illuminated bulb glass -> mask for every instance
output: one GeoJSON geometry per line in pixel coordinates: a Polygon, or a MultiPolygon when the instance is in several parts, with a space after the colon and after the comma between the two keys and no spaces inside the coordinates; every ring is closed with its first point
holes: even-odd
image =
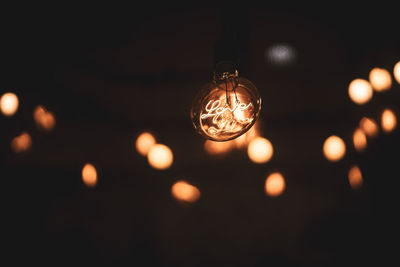
{"type": "Polygon", "coordinates": [[[221,155],[225,154],[233,149],[236,144],[232,142],[236,141],[237,140],[233,140],[225,142],[217,142],[209,140],[206,140],[204,144],[204,148],[207,153],[211,155],[221,155]]]}
{"type": "Polygon", "coordinates": [[[24,132],[22,134],[14,138],[13,139],[11,142],[11,146],[12,150],[16,153],[20,153],[26,151],[30,148],[32,144],[32,140],[30,135],[28,133],[24,132]]]}
{"type": "Polygon", "coordinates": [[[397,62],[394,68],[393,73],[396,80],[400,85],[400,61],[398,62],[397,62]]]}
{"type": "Polygon", "coordinates": [[[286,186],[285,181],[285,180],[282,174],[278,172],[274,172],[268,176],[265,182],[265,190],[266,194],[272,197],[276,197],[280,195],[284,192],[286,186]]]}
{"type": "Polygon", "coordinates": [[[392,131],[396,128],[397,124],[397,120],[396,116],[393,111],[389,109],[385,109],[382,114],[381,117],[381,124],[382,130],[386,133],[388,133],[392,131]]]}
{"type": "Polygon", "coordinates": [[[335,162],[341,160],[344,156],[346,152],[346,146],[344,142],[340,137],[334,135],[329,137],[325,140],[325,141],[323,145],[323,152],[326,158],[330,161],[335,162]]]}
{"type": "Polygon", "coordinates": [[[154,136],[151,133],[147,132],[143,132],[137,137],[136,142],[136,149],[139,154],[146,157],[151,147],[156,144],[156,140],[154,136]]]}
{"type": "Polygon", "coordinates": [[[167,169],[172,165],[173,161],[173,154],[171,150],[168,146],[161,144],[156,144],[151,147],[149,151],[147,156],[149,164],[154,168],[159,170],[163,170],[167,169]]]}
{"type": "Polygon", "coordinates": [[[353,134],[353,143],[356,150],[360,152],[364,150],[366,150],[365,149],[367,145],[367,138],[364,132],[364,131],[359,128],[355,130],[353,134]]]}
{"type": "Polygon", "coordinates": [[[351,100],[355,103],[359,105],[362,105],[370,101],[373,95],[373,90],[369,82],[363,79],[354,79],[350,84],[348,90],[349,96],[351,100]]]}
{"type": "Polygon", "coordinates": [[[379,131],[379,128],[377,124],[373,119],[365,117],[364,116],[361,120],[359,125],[360,127],[368,137],[372,138],[377,136],[379,131]]]}
{"type": "Polygon", "coordinates": [[[191,109],[191,118],[195,129],[205,138],[215,141],[225,141],[233,139],[243,134],[253,126],[259,116],[261,108],[261,98],[256,87],[250,81],[245,78],[238,76],[238,72],[230,65],[222,65],[217,66],[213,81],[206,84],[195,97],[191,109]]]}
{"type": "Polygon", "coordinates": [[[8,93],[3,94],[1,98],[0,99],[0,109],[2,113],[6,116],[11,116],[15,114],[17,110],[19,105],[19,101],[17,96],[13,93],[8,92],[8,93]]]}
{"type": "Polygon", "coordinates": [[[199,199],[200,195],[200,192],[198,188],[190,184],[185,181],[182,180],[177,182],[171,187],[171,192],[173,196],[173,197],[179,201],[188,202],[193,203],[191,202],[195,202],[199,199]]]}
{"type": "Polygon", "coordinates": [[[363,180],[361,171],[359,167],[355,165],[349,170],[348,177],[349,182],[350,186],[354,189],[356,189],[362,186],[363,180]]]}
{"type": "Polygon", "coordinates": [[[265,163],[269,161],[272,158],[273,154],[273,147],[270,141],[265,138],[261,137],[257,137],[250,142],[248,146],[247,152],[250,159],[252,161],[259,164],[265,163]]]}
{"type": "Polygon", "coordinates": [[[95,168],[92,164],[88,163],[84,165],[84,166],[82,169],[82,179],[85,185],[89,187],[94,187],[97,183],[97,178],[98,180],[97,173],[97,172],[95,168]]]}
{"type": "Polygon", "coordinates": [[[390,73],[386,69],[378,68],[374,68],[370,71],[369,78],[370,82],[375,91],[379,92],[389,90],[392,84],[392,81],[390,73]]]}

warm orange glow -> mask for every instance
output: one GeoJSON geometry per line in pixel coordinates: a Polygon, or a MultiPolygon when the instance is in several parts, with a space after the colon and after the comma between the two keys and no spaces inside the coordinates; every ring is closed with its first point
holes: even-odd
{"type": "Polygon", "coordinates": [[[178,201],[191,202],[189,203],[195,202],[199,199],[200,195],[200,192],[198,188],[190,184],[185,181],[182,180],[177,182],[171,187],[171,192],[174,198],[178,200],[178,201]]]}
{"type": "Polygon", "coordinates": [[[27,150],[31,147],[32,143],[32,141],[31,137],[27,132],[23,132],[22,134],[14,138],[13,139],[11,142],[11,147],[14,152],[17,153],[23,152],[27,150]]]}
{"type": "Polygon", "coordinates": [[[272,157],[273,155],[273,147],[270,141],[265,138],[261,137],[256,137],[258,138],[253,139],[248,146],[247,152],[250,159],[252,161],[259,164],[268,162],[272,157]]]}
{"type": "Polygon", "coordinates": [[[282,174],[278,172],[274,172],[268,176],[265,182],[265,190],[266,194],[272,197],[276,197],[280,195],[284,192],[286,186],[285,181],[285,180],[282,174]]]}
{"type": "Polygon", "coordinates": [[[355,189],[356,189],[362,186],[363,180],[361,171],[358,166],[354,166],[349,170],[348,177],[349,183],[352,188],[355,189]]]}
{"type": "Polygon", "coordinates": [[[369,76],[369,80],[371,84],[375,91],[379,92],[389,90],[392,84],[392,81],[390,73],[386,69],[378,68],[373,68],[370,72],[369,76]]]}
{"type": "Polygon", "coordinates": [[[92,187],[96,186],[98,177],[97,176],[97,172],[95,168],[92,164],[88,163],[86,164],[85,164],[82,170],[82,179],[86,186],[91,187],[92,187]]]}
{"type": "Polygon", "coordinates": [[[261,136],[260,125],[258,120],[246,133],[242,135],[235,139],[234,140],[237,148],[243,148],[245,147],[254,139],[261,136]]]}
{"type": "Polygon", "coordinates": [[[362,105],[370,101],[373,95],[373,90],[369,82],[363,79],[354,79],[350,84],[348,90],[349,96],[351,100],[355,103],[359,105],[362,105]]]}
{"type": "Polygon", "coordinates": [[[43,106],[40,105],[36,107],[33,113],[33,116],[36,123],[41,129],[46,130],[48,131],[53,129],[55,125],[55,117],[53,113],[46,110],[43,106]]]}
{"type": "Polygon", "coordinates": [[[213,155],[222,155],[230,151],[234,148],[235,144],[235,140],[232,140],[223,142],[219,142],[208,140],[206,140],[204,144],[204,148],[208,154],[213,155]]]}
{"type": "Polygon", "coordinates": [[[365,150],[365,149],[367,145],[367,138],[364,132],[359,128],[355,130],[353,134],[353,142],[354,146],[357,151],[361,151],[365,150]]]}
{"type": "Polygon", "coordinates": [[[344,142],[340,137],[334,135],[329,137],[325,140],[325,141],[323,145],[323,152],[326,158],[330,161],[335,162],[341,160],[344,156],[346,152],[346,146],[344,142]]]}
{"type": "Polygon", "coordinates": [[[17,110],[19,105],[19,101],[17,96],[13,93],[8,92],[8,93],[3,94],[1,98],[0,99],[0,109],[2,113],[6,116],[11,116],[15,114],[17,110]]]}
{"type": "Polygon", "coordinates": [[[156,144],[156,140],[154,136],[151,133],[147,132],[143,132],[137,137],[136,142],[136,149],[139,154],[146,157],[151,147],[156,144]]]}
{"type": "Polygon", "coordinates": [[[173,154],[171,150],[168,146],[161,144],[156,144],[151,147],[147,156],[148,158],[149,165],[156,169],[163,170],[167,169],[172,165],[173,161],[173,154]]]}
{"type": "Polygon", "coordinates": [[[373,119],[365,117],[363,117],[360,122],[360,127],[364,132],[367,136],[372,138],[377,136],[379,131],[379,128],[377,124],[373,119]]]}
{"type": "Polygon", "coordinates": [[[398,83],[400,83],[400,61],[398,62],[397,62],[394,68],[393,73],[395,78],[398,83]]]}
{"type": "Polygon", "coordinates": [[[381,126],[383,131],[387,133],[388,133],[392,131],[396,128],[397,124],[397,119],[395,114],[392,110],[388,109],[385,109],[382,114],[381,117],[381,126]]]}

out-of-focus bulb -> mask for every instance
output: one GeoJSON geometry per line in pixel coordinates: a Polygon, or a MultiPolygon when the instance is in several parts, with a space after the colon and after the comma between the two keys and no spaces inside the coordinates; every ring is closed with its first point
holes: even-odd
{"type": "Polygon", "coordinates": [[[382,130],[386,133],[392,132],[396,127],[397,125],[397,119],[395,114],[392,110],[388,109],[385,109],[382,114],[381,117],[381,122],[382,130]]]}
{"type": "Polygon", "coordinates": [[[380,68],[374,68],[370,71],[369,78],[370,82],[375,91],[379,92],[389,90],[392,84],[392,81],[390,73],[386,69],[380,68]]]}
{"type": "Polygon", "coordinates": [[[261,98],[257,89],[250,81],[243,77],[239,77],[236,69],[230,64],[218,64],[214,73],[214,77],[213,81],[206,84],[195,97],[191,109],[191,118],[195,129],[203,136],[208,139],[215,141],[227,141],[238,137],[248,131],[256,121],[259,116],[261,108],[261,98]]]}
{"type": "Polygon", "coordinates": [[[372,87],[369,82],[363,79],[354,79],[350,84],[348,90],[349,96],[351,100],[355,103],[359,105],[362,105],[370,101],[373,95],[373,91],[372,87]]]}
{"type": "Polygon", "coordinates": [[[335,162],[341,160],[344,156],[346,152],[346,146],[344,142],[340,137],[333,135],[326,139],[323,145],[323,152],[326,158],[330,161],[335,162]]]}
{"type": "Polygon", "coordinates": [[[11,116],[15,114],[17,110],[19,105],[19,101],[17,96],[13,93],[9,92],[4,94],[3,94],[0,99],[0,109],[2,113],[6,116],[11,116]]]}
{"type": "Polygon", "coordinates": [[[397,62],[393,70],[393,71],[394,76],[396,80],[400,85],[400,61],[398,62],[397,62]]]}

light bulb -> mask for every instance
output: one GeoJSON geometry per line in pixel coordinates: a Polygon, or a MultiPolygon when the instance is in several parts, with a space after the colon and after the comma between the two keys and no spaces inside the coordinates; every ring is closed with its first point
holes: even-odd
{"type": "Polygon", "coordinates": [[[205,85],[196,96],[191,107],[191,118],[195,129],[205,138],[215,141],[227,141],[238,137],[248,131],[256,121],[259,116],[261,108],[261,98],[256,87],[248,79],[238,76],[238,72],[233,65],[224,63],[217,64],[214,74],[214,79],[205,85]]]}

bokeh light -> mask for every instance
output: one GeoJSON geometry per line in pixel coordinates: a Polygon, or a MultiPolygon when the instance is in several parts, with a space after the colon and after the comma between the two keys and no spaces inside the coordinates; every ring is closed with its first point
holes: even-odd
{"type": "Polygon", "coordinates": [[[151,147],[147,156],[150,166],[154,168],[159,170],[163,170],[167,169],[172,165],[173,161],[173,154],[171,150],[168,146],[161,144],[156,144],[151,147]]]}
{"type": "Polygon", "coordinates": [[[138,153],[143,156],[147,156],[148,153],[151,147],[156,144],[156,140],[154,136],[150,133],[148,132],[143,132],[137,137],[135,146],[138,153]]]}
{"type": "Polygon", "coordinates": [[[20,153],[28,150],[31,146],[32,145],[32,141],[31,137],[27,132],[23,132],[18,136],[12,139],[11,143],[11,147],[14,152],[16,153],[20,153]]]}
{"type": "Polygon", "coordinates": [[[367,146],[367,138],[364,132],[359,128],[358,128],[354,131],[353,136],[353,141],[354,147],[358,152],[364,151],[367,146]]]}
{"type": "Polygon", "coordinates": [[[374,90],[378,92],[386,91],[386,90],[390,89],[391,85],[392,85],[392,81],[391,77],[390,72],[385,69],[381,68],[374,68],[370,71],[369,76],[369,80],[374,90]]]}
{"type": "Polygon", "coordinates": [[[200,192],[198,188],[190,184],[183,180],[180,180],[173,184],[171,188],[171,192],[174,198],[180,201],[192,203],[197,201],[200,197],[200,192]]]}
{"type": "Polygon", "coordinates": [[[88,163],[86,163],[82,169],[82,179],[85,185],[89,187],[93,187],[96,186],[98,178],[96,169],[92,164],[88,163]]]}
{"type": "Polygon", "coordinates": [[[392,132],[396,127],[397,125],[397,119],[395,114],[392,110],[388,109],[386,109],[382,112],[381,119],[381,124],[382,130],[386,133],[392,132]]]}
{"type": "Polygon", "coordinates": [[[237,148],[240,149],[245,147],[254,139],[261,136],[261,133],[259,120],[257,120],[255,124],[244,134],[235,139],[234,140],[237,148]]]}
{"type": "Polygon", "coordinates": [[[360,121],[359,127],[360,125],[360,127],[368,137],[373,138],[377,136],[379,132],[379,128],[377,123],[372,119],[367,117],[363,117],[360,121]]]}
{"type": "Polygon", "coordinates": [[[335,162],[341,160],[344,156],[346,152],[346,146],[344,142],[340,137],[333,135],[326,139],[323,145],[323,152],[326,158],[330,161],[335,162]]]}
{"type": "Polygon", "coordinates": [[[356,189],[362,186],[363,180],[361,171],[359,167],[355,165],[351,167],[348,174],[348,178],[350,186],[354,189],[356,189]]]}
{"type": "Polygon", "coordinates": [[[2,113],[6,116],[11,116],[15,114],[18,109],[19,103],[18,96],[17,98],[16,94],[9,92],[5,93],[4,93],[0,99],[0,109],[2,113]]]}
{"type": "Polygon", "coordinates": [[[265,184],[265,190],[266,194],[272,197],[276,197],[282,194],[284,191],[286,187],[285,179],[284,178],[282,174],[278,172],[273,172],[275,173],[271,173],[266,179],[265,184]]]}
{"type": "Polygon", "coordinates": [[[223,142],[219,142],[208,140],[207,139],[204,143],[204,148],[207,153],[211,155],[223,155],[227,153],[233,149],[236,145],[236,141],[234,140],[227,141],[223,142]]]}
{"type": "Polygon", "coordinates": [[[251,141],[248,146],[247,152],[250,159],[252,161],[259,164],[265,163],[269,161],[272,158],[273,154],[273,147],[270,141],[265,138],[261,137],[257,137],[251,141]]]}
{"type": "Polygon", "coordinates": [[[56,119],[55,121],[55,117],[53,113],[46,110],[47,109],[40,105],[34,109],[33,116],[36,123],[38,127],[44,130],[48,131],[53,129],[55,125],[56,119]]]}
{"type": "Polygon", "coordinates": [[[348,93],[351,100],[355,103],[359,105],[362,105],[370,101],[373,95],[373,91],[372,87],[369,82],[363,79],[354,79],[350,84],[348,89],[348,93]]]}
{"type": "Polygon", "coordinates": [[[396,80],[400,85],[400,61],[396,63],[394,67],[393,73],[396,80]]]}
{"type": "Polygon", "coordinates": [[[279,66],[286,66],[291,64],[295,61],[296,57],[296,53],[295,49],[291,46],[287,44],[276,44],[272,46],[271,46],[266,49],[264,54],[265,58],[266,61],[274,65],[279,66]]]}

